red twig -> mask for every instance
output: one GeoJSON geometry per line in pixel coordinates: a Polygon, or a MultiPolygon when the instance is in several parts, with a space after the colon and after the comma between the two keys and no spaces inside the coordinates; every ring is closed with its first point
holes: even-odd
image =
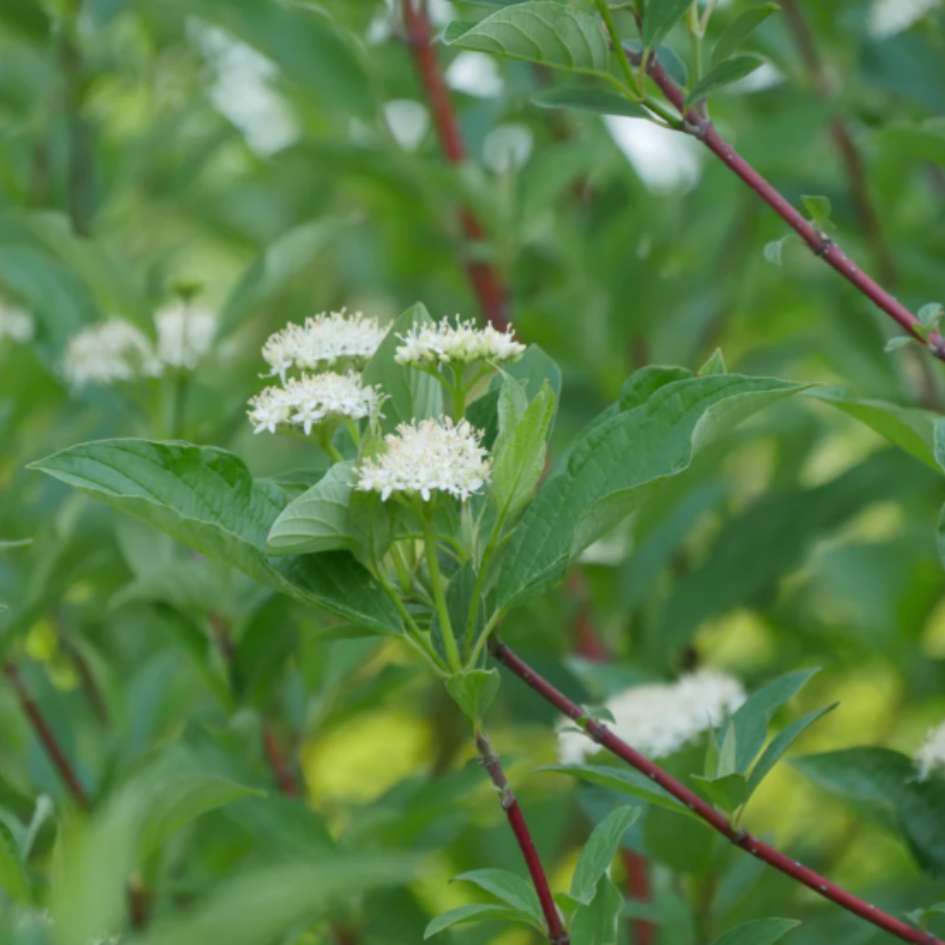
{"type": "MultiPolygon", "coordinates": [[[[599,722],[589,718],[586,723],[586,732],[593,740],[649,778],[693,812],[712,828],[752,855],[826,898],[902,940],[920,945],[945,945],[932,935],[912,927],[848,892],[748,833],[733,826],[729,818],[617,737],[599,722]]],[[[587,713],[538,674],[496,638],[490,645],[495,658],[521,679],[543,698],[572,720],[587,719],[587,713]]]]}
{"type": "MultiPolygon", "coordinates": [[[[422,0],[402,0],[404,22],[407,36],[430,107],[445,158],[450,164],[459,165],[466,161],[467,151],[452,99],[433,47],[431,26],[422,0]]],[[[501,275],[494,266],[484,261],[468,259],[464,265],[485,317],[495,328],[504,331],[509,325],[507,291],[501,275]]],[[[465,207],[460,212],[460,221],[469,242],[481,242],[485,236],[484,227],[472,211],[465,207]]]]}
{"type": "Polygon", "coordinates": [[[481,733],[476,734],[476,744],[482,764],[489,774],[498,794],[499,799],[523,855],[548,926],[550,945],[569,945],[569,937],[564,929],[540,859],[516,798],[509,785],[499,759],[487,737],[481,733]]]}
{"type": "Polygon", "coordinates": [[[91,807],[87,793],[78,778],[69,760],[38,706],[27,689],[15,665],[11,661],[3,664],[3,671],[15,694],[22,710],[42,744],[49,758],[76,801],[81,807],[87,810],[91,807]]]}
{"type": "Polygon", "coordinates": [[[287,796],[294,797],[298,795],[298,788],[295,777],[291,768],[286,761],[277,739],[268,724],[264,724],[263,731],[263,747],[279,788],[287,796]]]}
{"type": "MultiPolygon", "coordinates": [[[[860,268],[830,239],[822,233],[787,201],[784,197],[720,136],[710,121],[693,109],[686,109],[685,94],[653,56],[648,69],[649,75],[670,102],[683,117],[682,129],[698,139],[738,176],[800,236],[816,256],[820,257],[910,334],[922,341],[921,324],[917,317],[860,268]]],[[[945,340],[939,333],[933,333],[926,342],[934,356],[945,362],[945,340]]],[[[627,55],[639,62],[639,55],[627,48],[627,55]]]]}

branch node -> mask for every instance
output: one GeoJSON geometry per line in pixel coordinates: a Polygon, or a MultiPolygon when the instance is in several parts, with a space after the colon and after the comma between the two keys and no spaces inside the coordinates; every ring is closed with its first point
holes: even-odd
{"type": "Polygon", "coordinates": [[[707,121],[701,119],[697,121],[692,121],[687,115],[683,119],[681,127],[684,132],[694,137],[703,143],[705,143],[710,125],[707,121]]]}

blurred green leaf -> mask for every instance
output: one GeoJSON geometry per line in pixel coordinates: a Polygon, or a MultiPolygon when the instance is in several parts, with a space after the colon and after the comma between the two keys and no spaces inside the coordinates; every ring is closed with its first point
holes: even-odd
{"type": "Polygon", "coordinates": [[[28,906],[32,901],[32,894],[30,884],[20,852],[13,836],[6,824],[0,821],[0,889],[4,890],[13,900],[28,906]]]}
{"type": "Polygon", "coordinates": [[[506,907],[489,904],[470,904],[453,909],[435,918],[427,925],[424,935],[424,941],[445,930],[459,924],[469,922],[492,921],[518,922],[530,925],[528,918],[522,913],[506,907]]]}
{"type": "Polygon", "coordinates": [[[776,3],[767,3],[748,9],[738,15],[723,32],[713,48],[712,57],[712,65],[717,66],[734,54],[757,28],[772,14],[780,9],[776,3]]]}
{"type": "Polygon", "coordinates": [[[469,720],[478,728],[485,714],[498,692],[500,681],[498,670],[467,670],[453,675],[446,680],[446,688],[469,720]]]}
{"type": "Polygon", "coordinates": [[[738,773],[731,773],[715,778],[708,778],[697,775],[692,776],[694,781],[698,782],[699,789],[707,796],[712,803],[727,813],[732,814],[747,801],[749,793],[746,776],[738,773]]]}
{"type": "Polygon", "coordinates": [[[714,68],[699,80],[689,92],[686,98],[686,106],[688,107],[707,97],[716,90],[745,78],[763,65],[764,61],[756,57],[746,56],[740,56],[725,61],[714,68]]]}
{"type": "Polygon", "coordinates": [[[608,876],[601,876],[590,903],[579,905],[574,914],[569,931],[572,945],[614,945],[617,941],[617,923],[624,900],[622,896],[608,876]]]}
{"type": "Polygon", "coordinates": [[[532,102],[540,107],[555,109],[565,108],[602,115],[614,115],[647,118],[649,114],[644,108],[611,89],[595,86],[562,86],[541,91],[532,97],[532,102]]]}
{"type": "Polygon", "coordinates": [[[646,7],[646,13],[644,17],[642,39],[647,49],[655,49],[682,18],[690,6],[689,0],[649,0],[646,7]]]}
{"type": "Polygon", "coordinates": [[[499,869],[482,869],[461,874],[453,880],[470,882],[499,899],[508,906],[525,916],[539,929],[543,928],[544,922],[541,906],[534,888],[530,882],[508,871],[499,869]]]}
{"type": "Polygon", "coordinates": [[[715,945],[769,945],[780,940],[784,935],[801,924],[799,921],[776,918],[766,918],[746,923],[728,932],[716,941],[715,945]]]}

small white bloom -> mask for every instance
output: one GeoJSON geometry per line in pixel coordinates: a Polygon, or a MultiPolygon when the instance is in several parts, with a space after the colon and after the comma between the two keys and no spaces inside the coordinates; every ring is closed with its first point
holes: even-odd
{"type": "Polygon", "coordinates": [[[6,337],[15,343],[24,344],[29,343],[34,338],[34,324],[32,316],[21,308],[11,305],[0,303],[0,342],[6,337]]]}
{"type": "Polygon", "coordinates": [[[517,123],[509,123],[496,127],[487,137],[483,146],[483,161],[495,174],[504,174],[511,170],[519,170],[527,163],[532,152],[534,139],[532,131],[528,126],[517,123]]]}
{"type": "Polygon", "coordinates": [[[270,337],[263,346],[262,355],[271,368],[269,376],[278,375],[284,383],[287,372],[293,367],[303,370],[317,370],[321,367],[334,365],[339,361],[350,361],[360,365],[367,361],[377,350],[387,331],[374,320],[359,313],[348,316],[343,309],[341,312],[324,313],[306,320],[303,325],[290,324],[270,337]]]}
{"type": "Polygon", "coordinates": [[[516,342],[511,325],[505,332],[500,332],[490,325],[480,331],[472,320],[462,321],[458,315],[454,323],[445,318],[437,324],[426,324],[412,328],[405,336],[398,336],[403,343],[395,351],[395,360],[402,365],[411,365],[443,363],[455,363],[466,364],[482,360],[497,363],[519,360],[526,351],[526,346],[516,342]]]}
{"type": "MultiPolygon", "coordinates": [[[[612,698],[606,705],[615,720],[610,726],[616,735],[649,758],[656,759],[667,756],[696,741],[699,735],[712,727],[717,727],[744,702],[746,697],[743,687],[737,679],[713,670],[702,670],[682,677],[672,684],[649,684],[633,687],[612,698]]],[[[565,764],[582,763],[599,748],[582,733],[569,729],[564,722],[559,726],[558,739],[559,758],[565,764]]]]}
{"type": "Polygon", "coordinates": [[[170,367],[194,370],[200,361],[209,351],[215,338],[217,329],[217,317],[212,311],[177,302],[156,312],[154,318],[157,334],[157,354],[162,363],[170,367]]]}
{"type": "Polygon", "coordinates": [[[869,12],[868,23],[870,34],[879,39],[886,39],[905,31],[933,10],[942,6],[942,0],[875,0],[869,12]]]}
{"type": "Polygon", "coordinates": [[[926,780],[935,771],[945,771],[945,722],[929,731],[924,742],[915,755],[920,780],[926,780]]]}
{"type": "Polygon", "coordinates": [[[384,104],[384,115],[393,136],[402,149],[412,152],[416,150],[422,142],[429,128],[430,120],[428,111],[422,103],[411,99],[398,99],[389,101],[384,104]]]}
{"type": "Polygon", "coordinates": [[[107,322],[85,329],[71,339],[66,350],[63,368],[66,379],[76,388],[91,383],[106,385],[130,380],[143,376],[158,376],[161,371],[161,365],[147,336],[131,323],[114,317],[107,322]]]}
{"type": "Polygon", "coordinates": [[[463,51],[453,61],[448,68],[446,74],[447,84],[453,89],[468,95],[483,98],[494,98],[500,96],[504,88],[504,83],[495,58],[485,53],[470,51],[463,51]]]}
{"type": "Polygon", "coordinates": [[[399,425],[396,433],[386,436],[387,451],[375,457],[366,458],[356,471],[358,491],[378,491],[385,502],[394,492],[418,495],[425,501],[429,501],[435,492],[447,493],[464,501],[483,487],[489,476],[489,461],[486,456],[487,452],[480,444],[481,432],[474,430],[465,419],[455,425],[450,418],[439,420],[430,419],[399,425]]]}
{"type": "Polygon", "coordinates": [[[325,422],[346,419],[358,420],[377,414],[382,398],[377,388],[363,385],[359,376],[350,372],[345,375],[328,373],[291,378],[285,387],[269,387],[250,400],[248,415],[256,433],[266,430],[274,434],[280,426],[298,428],[308,436],[314,428],[325,422]]]}

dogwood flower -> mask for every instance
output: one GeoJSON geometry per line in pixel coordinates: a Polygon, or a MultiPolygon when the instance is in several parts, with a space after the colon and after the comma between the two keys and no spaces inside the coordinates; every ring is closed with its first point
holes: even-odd
{"type": "Polygon", "coordinates": [[[30,342],[34,335],[34,324],[32,315],[16,306],[0,303],[0,342],[6,337],[15,343],[24,344],[30,342]]]}
{"type": "Polygon", "coordinates": [[[435,492],[447,493],[464,501],[479,491],[488,479],[490,471],[486,450],[480,445],[481,435],[465,419],[456,424],[449,418],[438,420],[429,419],[398,425],[396,433],[386,436],[386,452],[365,459],[356,471],[357,480],[355,488],[360,491],[377,491],[385,502],[393,493],[403,493],[409,496],[418,495],[426,502],[430,500],[435,492]]]}
{"type": "Polygon", "coordinates": [[[300,429],[307,435],[311,435],[312,429],[327,422],[346,419],[357,420],[377,414],[382,398],[378,388],[363,385],[359,375],[349,372],[345,375],[329,373],[290,378],[285,387],[269,387],[250,400],[248,415],[256,434],[266,430],[274,434],[281,427],[292,427],[300,429]]]}
{"type": "Polygon", "coordinates": [[[63,371],[68,382],[78,388],[90,383],[109,385],[145,376],[149,377],[158,376],[161,372],[161,364],[148,337],[130,322],[114,318],[106,322],[84,329],[70,340],[64,358],[63,371]]]}
{"type": "Polygon", "coordinates": [[[453,323],[446,317],[438,323],[415,326],[406,335],[398,336],[403,343],[396,350],[395,359],[399,364],[413,366],[441,363],[454,363],[467,364],[481,360],[497,363],[516,361],[525,353],[526,347],[515,340],[511,326],[504,332],[497,331],[491,324],[480,330],[472,320],[463,321],[458,315],[453,323]]]}
{"type": "Polygon", "coordinates": [[[285,383],[287,372],[294,367],[300,370],[313,371],[347,361],[360,368],[375,353],[387,331],[374,320],[358,313],[348,316],[344,309],[341,312],[324,313],[307,319],[303,325],[290,324],[270,337],[263,346],[262,353],[271,370],[267,376],[278,376],[285,383]]]}
{"type": "Polygon", "coordinates": [[[217,319],[214,313],[206,309],[196,308],[182,302],[178,302],[157,311],[154,316],[157,338],[157,356],[163,364],[178,369],[194,370],[199,362],[209,351],[215,338],[217,329],[217,319]]]}
{"type": "Polygon", "coordinates": [[[927,780],[934,771],[945,771],[945,722],[928,732],[925,740],[915,755],[915,761],[917,765],[920,780],[927,780]]]}
{"type": "MultiPolygon", "coordinates": [[[[668,684],[647,684],[633,687],[613,697],[605,705],[615,720],[610,726],[614,733],[649,758],[656,759],[667,756],[696,741],[700,734],[712,727],[717,727],[745,701],[745,691],[737,679],[713,670],[702,670],[682,677],[677,682],[668,684]]],[[[558,732],[558,751],[563,764],[580,764],[599,747],[582,733],[568,728],[562,723],[558,732]]]]}

